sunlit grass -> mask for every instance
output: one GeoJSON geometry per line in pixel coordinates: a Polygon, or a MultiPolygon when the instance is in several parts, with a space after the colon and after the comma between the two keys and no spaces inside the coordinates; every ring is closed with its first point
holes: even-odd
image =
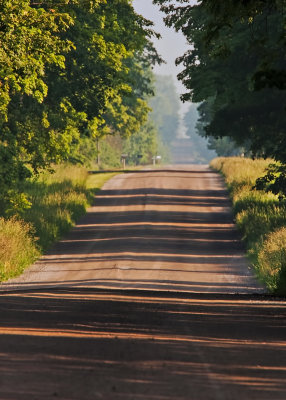
{"type": "Polygon", "coordinates": [[[54,173],[46,172],[36,179],[32,180],[24,185],[22,189],[27,195],[32,207],[24,211],[17,218],[7,219],[1,219],[0,228],[0,280],[6,280],[19,274],[29,265],[34,262],[37,257],[49,249],[55,241],[59,240],[66,232],[68,232],[80,217],[85,214],[87,207],[91,205],[93,201],[95,193],[99,190],[106,181],[116,174],[117,172],[89,174],[87,168],[69,165],[54,166],[54,173]]]}
{"type": "Polygon", "coordinates": [[[110,179],[114,176],[123,171],[119,171],[117,172],[101,172],[93,174],[90,174],[87,181],[87,189],[90,189],[95,192],[101,188],[106,181],[110,179]]]}
{"type": "Polygon", "coordinates": [[[86,168],[82,167],[65,165],[56,167],[54,174],[46,173],[39,178],[36,182],[31,182],[30,185],[26,185],[26,191],[32,203],[32,207],[26,211],[23,217],[25,220],[31,222],[35,228],[38,238],[38,243],[42,251],[46,251],[51,245],[70,229],[81,216],[85,214],[87,207],[91,205],[93,201],[94,195],[106,181],[117,173],[103,173],[89,174],[86,168]]]}
{"type": "Polygon", "coordinates": [[[218,157],[210,162],[211,167],[219,171],[224,175],[226,183],[235,201],[237,196],[241,197],[243,193],[249,192],[255,183],[256,179],[260,177],[264,174],[266,169],[272,160],[266,160],[262,159],[254,160],[248,158],[234,157],[218,157]]]}
{"type": "Polygon", "coordinates": [[[274,291],[279,294],[285,294],[286,282],[286,227],[282,227],[269,233],[266,237],[263,244],[260,248],[258,252],[258,263],[260,270],[260,274],[263,276],[266,283],[270,290],[274,291]]]}
{"type": "Polygon", "coordinates": [[[235,157],[228,158],[217,158],[211,162],[211,167],[221,172],[225,178],[233,203],[233,207],[237,225],[247,246],[249,257],[255,268],[258,276],[267,286],[270,291],[282,293],[286,294],[285,261],[281,262],[285,257],[286,237],[286,205],[285,201],[280,201],[276,195],[262,191],[253,190],[253,187],[257,178],[263,176],[267,167],[274,160],[257,160],[235,157]],[[281,263],[276,263],[280,256],[281,263]]]}
{"type": "Polygon", "coordinates": [[[40,253],[35,243],[34,232],[31,225],[14,217],[9,219],[0,218],[0,280],[3,281],[22,273],[24,269],[37,259],[40,253]]]}

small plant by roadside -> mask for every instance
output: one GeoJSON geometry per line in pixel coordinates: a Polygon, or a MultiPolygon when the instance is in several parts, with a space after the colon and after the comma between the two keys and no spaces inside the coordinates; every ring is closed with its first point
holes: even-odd
{"type": "Polygon", "coordinates": [[[249,257],[256,271],[258,277],[268,288],[272,293],[286,294],[286,228],[286,204],[285,200],[279,200],[279,196],[267,191],[254,189],[257,179],[265,175],[269,164],[273,164],[273,160],[255,160],[237,157],[223,158],[215,158],[211,163],[212,168],[222,173],[225,179],[233,204],[233,208],[236,222],[239,229],[246,244],[249,257]]]}

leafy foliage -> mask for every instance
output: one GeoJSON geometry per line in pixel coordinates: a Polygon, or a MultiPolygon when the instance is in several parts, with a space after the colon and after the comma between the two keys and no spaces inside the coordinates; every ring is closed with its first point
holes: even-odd
{"type": "MultiPolygon", "coordinates": [[[[161,10],[167,14],[165,21],[168,26],[173,26],[184,33],[191,43],[193,43],[194,33],[198,33],[203,43],[212,56],[222,56],[227,57],[233,50],[231,43],[226,38],[235,39],[235,28],[239,26],[248,32],[248,50],[260,56],[252,77],[255,88],[270,87],[285,88],[286,79],[285,66],[285,52],[281,51],[285,46],[285,0],[226,0],[222,2],[218,2],[211,0],[201,0],[197,5],[190,5],[188,0],[154,0],[155,4],[161,5],[161,10]]],[[[190,56],[195,58],[199,55],[195,52],[190,56]]]]}
{"type": "Polygon", "coordinates": [[[152,122],[148,121],[138,132],[132,135],[123,142],[123,153],[128,154],[127,162],[131,165],[146,164],[152,164],[152,157],[157,154],[158,144],[158,132],[156,128],[152,122]]]}
{"type": "Polygon", "coordinates": [[[286,197],[286,165],[277,164],[270,164],[265,175],[257,179],[254,188],[258,190],[264,190],[267,192],[271,192],[276,195],[278,195],[280,200],[284,200],[286,197]]]}
{"type": "Polygon", "coordinates": [[[1,132],[0,147],[0,213],[4,214],[5,210],[13,208],[13,200],[18,196],[18,210],[25,209],[28,203],[24,196],[19,197],[17,193],[21,182],[53,163],[57,163],[65,160],[84,161],[80,154],[83,140],[86,144],[107,134],[117,134],[128,136],[137,131],[146,122],[149,109],[146,98],[152,93],[152,76],[150,70],[155,62],[162,62],[151,42],[152,36],[156,35],[152,29],[152,23],[136,14],[129,0],[117,0],[109,3],[105,0],[85,1],[59,1],[31,2],[24,0],[0,1],[0,127],[1,132]]]}
{"type": "Polygon", "coordinates": [[[48,89],[44,79],[45,69],[48,65],[55,65],[62,68],[64,67],[64,53],[68,51],[72,46],[71,42],[61,39],[58,32],[63,32],[72,25],[72,19],[68,14],[57,12],[51,9],[46,11],[42,8],[36,8],[30,7],[30,2],[26,0],[19,0],[13,1],[1,0],[0,5],[0,91],[0,120],[7,120],[8,107],[12,96],[16,93],[25,94],[34,97],[37,101],[42,102],[47,93],[48,89]]]}
{"type": "Polygon", "coordinates": [[[219,157],[226,157],[233,156],[244,155],[248,154],[247,143],[244,143],[244,146],[239,146],[231,137],[227,136],[222,137],[220,136],[215,136],[211,135],[207,136],[206,127],[211,123],[212,117],[212,113],[213,99],[209,97],[209,99],[200,104],[198,108],[199,117],[198,122],[196,128],[198,135],[208,140],[208,147],[210,150],[214,150],[219,157]]]}
{"type": "Polygon", "coordinates": [[[179,76],[188,91],[182,97],[183,101],[191,100],[195,102],[210,102],[210,118],[204,128],[208,136],[220,137],[229,136],[241,146],[246,146],[253,154],[273,157],[286,163],[285,128],[286,124],[285,111],[285,31],[285,2],[278,0],[252,0],[240,2],[229,0],[222,2],[215,2],[211,0],[203,0],[193,6],[186,0],[174,1],[164,0],[154,0],[154,2],[162,5],[162,10],[167,13],[166,24],[182,31],[193,47],[176,61],[184,65],[184,69],[179,76]]]}

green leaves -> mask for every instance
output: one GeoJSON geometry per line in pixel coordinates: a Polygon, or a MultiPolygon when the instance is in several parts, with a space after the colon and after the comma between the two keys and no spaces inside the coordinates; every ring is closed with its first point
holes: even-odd
{"type": "Polygon", "coordinates": [[[183,101],[192,101],[198,103],[206,102],[210,108],[209,116],[204,115],[201,107],[201,121],[206,134],[215,138],[231,137],[236,143],[251,150],[252,154],[273,157],[286,163],[286,142],[285,128],[286,124],[285,105],[286,66],[285,53],[285,2],[278,0],[250,0],[244,1],[228,0],[221,2],[210,0],[202,0],[195,5],[190,5],[189,1],[181,0],[174,1],[164,0],[155,0],[167,14],[166,23],[183,32],[192,48],[178,59],[177,63],[183,65],[184,69],[179,76],[188,91],[182,97],[183,101]]]}
{"type": "Polygon", "coordinates": [[[286,196],[286,166],[278,163],[276,164],[270,164],[265,172],[267,172],[264,176],[257,179],[254,188],[258,190],[264,190],[267,192],[271,192],[278,196],[280,200],[285,200],[286,196]]]}
{"type": "Polygon", "coordinates": [[[32,174],[37,174],[52,163],[80,159],[76,152],[81,150],[81,141],[87,143],[86,138],[92,139],[107,134],[117,134],[128,136],[138,131],[147,119],[148,111],[147,98],[152,92],[150,71],[154,63],[162,61],[150,42],[150,38],[154,35],[151,22],[136,14],[130,0],[115,0],[111,2],[104,0],[85,1],[69,0],[60,0],[32,2],[25,0],[8,1],[0,0],[0,180],[2,209],[14,207],[12,197],[7,193],[16,193],[22,182],[32,174]]]}
{"type": "Polygon", "coordinates": [[[60,38],[58,34],[68,28],[72,23],[72,19],[68,14],[54,13],[41,9],[37,9],[30,7],[30,2],[25,0],[7,1],[1,0],[0,5],[0,81],[1,85],[0,98],[0,119],[7,120],[7,108],[13,94],[18,93],[29,95],[37,99],[41,103],[47,94],[47,86],[44,81],[45,69],[48,65],[56,65],[62,68],[64,67],[64,58],[63,54],[71,48],[71,43],[60,38]]]}

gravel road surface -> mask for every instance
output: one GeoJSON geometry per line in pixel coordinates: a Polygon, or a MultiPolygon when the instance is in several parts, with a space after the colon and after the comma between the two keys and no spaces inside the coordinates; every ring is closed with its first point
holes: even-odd
{"type": "Polygon", "coordinates": [[[136,289],[150,289],[205,293],[254,293],[263,290],[254,278],[247,264],[240,239],[233,223],[229,200],[221,177],[204,166],[192,166],[173,169],[142,171],[118,175],[109,181],[97,197],[95,205],[64,240],[60,241],[50,252],[18,279],[8,285],[16,288],[53,287],[60,284],[76,287],[136,289]]]}
{"type": "Polygon", "coordinates": [[[47,254],[20,277],[1,286],[0,307],[0,400],[66,399],[147,400],[234,400],[238,399],[281,400],[286,398],[286,299],[270,297],[255,279],[244,256],[244,249],[234,225],[227,194],[220,176],[204,166],[175,166],[156,170],[146,170],[118,175],[106,184],[97,197],[95,204],[74,229],[47,254]]]}

